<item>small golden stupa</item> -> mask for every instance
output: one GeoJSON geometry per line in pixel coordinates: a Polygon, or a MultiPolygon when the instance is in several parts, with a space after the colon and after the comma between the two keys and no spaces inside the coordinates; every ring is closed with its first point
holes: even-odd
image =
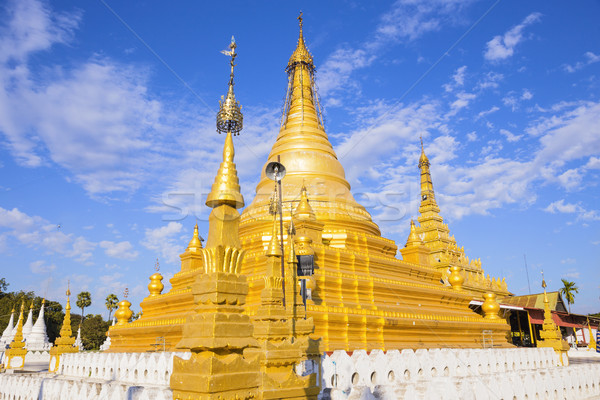
{"type": "MultiPolygon", "coordinates": [[[[288,85],[281,127],[266,163],[278,162],[284,165],[287,173],[281,181],[279,216],[273,216],[273,182],[263,170],[253,201],[238,218],[236,212],[244,205],[235,168],[232,136],[242,128],[241,108],[233,92],[233,56],[227,97],[222,101],[217,120],[218,132],[226,132],[223,159],[206,203],[211,209],[207,244],[203,249],[197,227],[186,250],[181,256],[181,269],[171,280],[172,289],[164,294],[154,283],[158,277],[151,278],[150,294],[141,304],[143,315],[137,321],[110,327],[111,351],[150,351],[159,346],[168,350],[198,349],[199,343],[207,343],[208,338],[185,339],[186,319],[195,318],[198,300],[205,299],[204,307],[208,307],[209,295],[200,295],[199,277],[207,277],[222,268],[223,257],[240,259],[233,264],[248,286],[243,312],[255,322],[255,336],[259,342],[272,339],[268,332],[256,333],[257,327],[274,327],[264,321],[284,315],[293,323],[289,334],[304,342],[300,350],[303,357],[313,357],[325,351],[450,347],[482,347],[482,333],[491,334],[495,346],[509,347],[506,333],[511,329],[504,319],[497,317],[496,298],[509,294],[503,281],[484,278],[479,261],[469,261],[449,233],[436,205],[427,158],[423,150],[420,161],[422,198],[418,228],[413,222],[406,246],[400,250],[403,259],[397,258],[398,248],[395,242],[384,237],[366,209],[354,199],[344,172],[324,129],[316,86],[313,58],[304,43],[301,17],[298,45],[287,63],[288,85]],[[469,309],[470,301],[492,292],[485,310],[486,318],[469,309]],[[311,260],[313,275],[298,277],[298,260],[311,260]],[[299,294],[300,278],[309,293],[305,306],[299,294]],[[225,245],[244,252],[217,253],[215,249],[225,245]],[[279,287],[280,279],[282,294],[281,305],[270,289],[279,287]],[[275,262],[280,262],[279,273],[275,275],[275,262]]],[[[214,331],[214,340],[219,341],[218,331],[214,331]]]]}
{"type": "Polygon", "coordinates": [[[25,357],[27,353],[27,349],[25,347],[25,343],[23,339],[23,320],[24,302],[21,304],[19,318],[17,323],[16,332],[12,342],[6,352],[6,356],[7,360],[6,367],[8,369],[23,369],[25,362],[25,357]]]}
{"type": "Polygon", "coordinates": [[[61,356],[66,353],[75,353],[79,352],[79,348],[73,345],[76,340],[72,335],[70,312],[71,308],[70,303],[70,288],[68,287],[66,292],[67,302],[65,309],[65,315],[60,332],[60,336],[56,339],[54,345],[50,350],[49,372],[56,372],[59,368],[61,356]]]}

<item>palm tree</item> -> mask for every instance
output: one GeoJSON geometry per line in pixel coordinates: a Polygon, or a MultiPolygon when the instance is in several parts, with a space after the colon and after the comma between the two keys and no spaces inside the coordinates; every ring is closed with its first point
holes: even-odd
{"type": "Polygon", "coordinates": [[[566,300],[568,304],[569,309],[569,313],[571,313],[570,306],[572,304],[574,304],[575,293],[578,293],[578,288],[575,283],[576,282],[567,281],[566,279],[562,278],[561,280],[564,286],[561,288],[559,292],[563,295],[566,300]]]}
{"type": "Polygon", "coordinates": [[[90,306],[92,302],[90,293],[86,291],[85,291],[78,294],[76,303],[77,307],[81,308],[82,310],[82,322],[84,318],[84,310],[85,308],[90,306]]]}
{"type": "Polygon", "coordinates": [[[118,306],[118,304],[119,300],[115,294],[109,294],[106,299],[106,304],[105,302],[106,307],[109,311],[108,321],[110,322],[110,318],[113,310],[115,310],[118,306]]]}

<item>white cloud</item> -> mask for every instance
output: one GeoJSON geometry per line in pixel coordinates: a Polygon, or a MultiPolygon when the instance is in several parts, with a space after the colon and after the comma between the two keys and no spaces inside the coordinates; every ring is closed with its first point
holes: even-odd
{"type": "Polygon", "coordinates": [[[380,24],[377,29],[378,36],[396,40],[404,40],[413,41],[427,33],[438,30],[445,24],[453,24],[462,23],[461,16],[461,11],[472,2],[471,1],[451,0],[428,0],[424,1],[404,0],[399,0],[393,5],[392,9],[384,14],[380,24]]]}
{"type": "Polygon", "coordinates": [[[318,69],[318,77],[319,91],[328,107],[336,107],[343,104],[341,97],[350,93],[354,96],[360,92],[360,84],[353,76],[354,71],[371,65],[392,44],[399,42],[408,42],[416,40],[429,32],[436,31],[445,25],[464,24],[463,11],[473,1],[449,0],[424,0],[417,2],[413,0],[397,0],[390,9],[382,15],[381,20],[371,38],[356,46],[345,45],[332,53],[318,69]]]}
{"type": "Polygon", "coordinates": [[[481,90],[486,89],[493,89],[499,87],[499,82],[503,80],[505,75],[491,71],[490,71],[480,80],[476,87],[476,88],[481,90]]]}
{"type": "MultiPolygon", "coordinates": [[[[183,225],[180,223],[171,221],[166,225],[158,228],[145,230],[145,237],[141,244],[150,250],[152,250],[161,255],[167,263],[176,264],[179,259],[178,255],[184,251],[183,246],[178,234],[182,231],[183,225]]],[[[192,235],[190,231],[190,240],[192,235]]]]}
{"type": "Polygon", "coordinates": [[[588,161],[585,166],[586,169],[600,169],[600,157],[590,157],[588,161]]]}
{"type": "Polygon", "coordinates": [[[30,263],[30,270],[35,274],[46,274],[55,270],[56,269],[56,265],[52,264],[51,265],[47,265],[44,260],[39,260],[30,263]]]}
{"type": "Polygon", "coordinates": [[[4,63],[10,60],[20,62],[26,59],[30,53],[47,50],[55,44],[69,42],[72,37],[74,30],[78,27],[81,15],[77,11],[66,14],[51,13],[50,9],[42,2],[33,0],[14,0],[5,8],[9,17],[0,33],[1,37],[0,44],[0,62],[4,63]]]}
{"type": "Polygon", "coordinates": [[[580,61],[578,62],[574,65],[565,65],[564,67],[565,71],[570,72],[568,73],[573,73],[591,64],[598,62],[600,62],[600,55],[597,55],[592,52],[589,51],[584,54],[585,60],[586,61],[580,61]]]}
{"type": "Polygon", "coordinates": [[[600,220],[600,213],[595,210],[587,210],[579,204],[565,203],[564,199],[549,204],[544,210],[544,211],[555,214],[558,213],[573,214],[577,214],[577,219],[582,221],[589,220],[600,220]]]}
{"type": "Polygon", "coordinates": [[[569,269],[569,270],[563,273],[562,276],[564,278],[579,279],[580,277],[580,273],[578,270],[574,269],[569,269]]]}
{"type": "Polygon", "coordinates": [[[464,82],[467,68],[466,64],[465,66],[459,67],[452,76],[453,82],[448,83],[443,85],[443,89],[444,88],[446,92],[451,92],[457,88],[460,87],[464,86],[464,82]]]}
{"type": "Polygon", "coordinates": [[[32,248],[41,248],[51,253],[58,253],[75,259],[82,262],[90,259],[91,251],[95,245],[81,236],[76,237],[72,234],[65,234],[62,229],[39,216],[31,216],[23,212],[16,208],[9,210],[0,207],[0,245],[4,241],[4,246],[0,246],[0,251],[10,251],[10,247],[5,244],[9,238],[13,238],[22,244],[32,248]]]}
{"type": "Polygon", "coordinates": [[[474,131],[469,133],[468,132],[467,137],[468,141],[472,142],[477,140],[477,133],[474,131]]]}
{"type": "Polygon", "coordinates": [[[522,136],[523,135],[516,135],[509,131],[505,129],[500,129],[499,133],[506,137],[507,141],[510,142],[516,142],[520,140],[522,136]]]}
{"type": "Polygon", "coordinates": [[[529,100],[533,98],[533,94],[530,90],[526,89],[524,89],[522,94],[521,96],[521,100],[529,100]]]}
{"type": "Polygon", "coordinates": [[[575,264],[576,262],[577,261],[573,258],[569,258],[561,260],[561,264],[575,264]]]}
{"type": "Polygon", "coordinates": [[[138,255],[138,251],[134,251],[132,244],[128,241],[117,242],[107,241],[99,241],[99,246],[105,250],[105,254],[111,257],[130,260],[136,259],[138,255]]]}
{"type": "Polygon", "coordinates": [[[492,106],[490,109],[479,112],[476,118],[477,119],[479,119],[491,114],[494,113],[500,109],[500,108],[496,106],[492,106]]]}
{"type": "Polygon", "coordinates": [[[456,94],[456,100],[450,104],[450,110],[445,116],[448,117],[456,115],[461,109],[465,108],[469,105],[470,101],[476,98],[476,95],[472,93],[460,92],[456,94]]]}
{"type": "Polygon", "coordinates": [[[523,29],[535,22],[539,21],[541,17],[541,13],[532,13],[525,18],[521,23],[512,28],[503,35],[497,35],[487,43],[484,58],[489,61],[497,61],[506,59],[512,56],[515,48],[523,39],[523,29]]]}

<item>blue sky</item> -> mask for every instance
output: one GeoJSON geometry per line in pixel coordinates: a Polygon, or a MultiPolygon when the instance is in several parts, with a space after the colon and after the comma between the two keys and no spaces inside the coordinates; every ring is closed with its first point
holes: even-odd
{"type": "Polygon", "coordinates": [[[600,35],[598,2],[437,0],[384,2],[228,2],[88,1],[84,2],[23,0],[3,2],[0,12],[0,272],[13,290],[24,289],[61,300],[68,278],[74,293],[90,290],[94,302],[89,311],[106,313],[104,298],[113,291],[120,297],[127,286],[137,312],[158,257],[166,279],[179,270],[178,255],[184,250],[197,220],[205,236],[207,230],[205,196],[220,162],[223,137],[215,132],[214,117],[228,80],[228,59],[219,53],[234,34],[238,44],[235,94],[243,106],[245,128],[236,140],[236,160],[246,203],[250,203],[264,162],[277,133],[286,84],[285,67],[297,41],[297,12],[304,11],[305,36],[317,68],[317,82],[325,113],[326,127],[358,200],[367,207],[385,235],[403,246],[411,217],[417,216],[419,136],[423,136],[442,213],[454,236],[470,258],[481,257],[486,274],[506,277],[512,293],[529,293],[523,255],[527,256],[531,293],[539,292],[542,268],[551,290],[559,289],[561,277],[575,281],[580,289],[573,312],[600,312],[600,35]]]}

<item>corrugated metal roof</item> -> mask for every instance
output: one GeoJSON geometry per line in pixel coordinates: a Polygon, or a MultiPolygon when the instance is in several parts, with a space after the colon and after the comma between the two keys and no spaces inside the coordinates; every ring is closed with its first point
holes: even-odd
{"type": "MultiPolygon", "coordinates": [[[[527,308],[544,309],[544,293],[535,294],[518,296],[508,296],[502,299],[499,303],[503,304],[512,305],[527,308]]],[[[548,302],[549,300],[549,306],[552,311],[567,311],[559,291],[547,292],[548,302]]]]}

